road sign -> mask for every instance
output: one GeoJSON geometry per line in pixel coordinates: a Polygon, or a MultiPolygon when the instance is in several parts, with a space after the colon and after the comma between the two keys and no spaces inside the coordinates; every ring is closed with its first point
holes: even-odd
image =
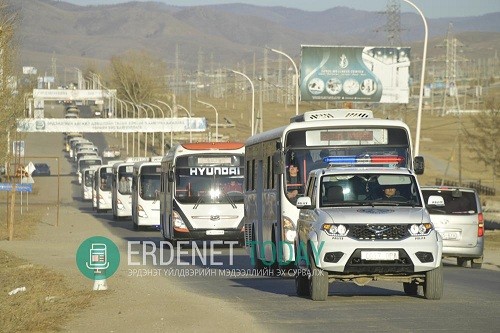
{"type": "MultiPolygon", "coordinates": [[[[16,183],[15,186],[15,191],[18,192],[27,192],[31,193],[32,191],[32,184],[30,183],[16,183]]],[[[0,183],[0,191],[12,191],[12,184],[10,183],[0,183]]]]}

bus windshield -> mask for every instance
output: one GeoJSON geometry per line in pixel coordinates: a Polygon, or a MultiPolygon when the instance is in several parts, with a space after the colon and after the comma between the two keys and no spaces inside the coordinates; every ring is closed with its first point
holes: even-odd
{"type": "Polygon", "coordinates": [[[83,173],[85,174],[84,179],[84,183],[86,187],[92,187],[94,175],[94,170],[87,170],[83,173]]]}
{"type": "Polygon", "coordinates": [[[100,179],[101,181],[100,186],[100,190],[105,191],[111,191],[112,185],[112,181],[113,177],[112,168],[110,167],[102,167],[100,170],[100,179]]]}
{"type": "Polygon", "coordinates": [[[175,186],[175,197],[179,203],[209,204],[213,203],[230,204],[243,203],[243,182],[244,178],[243,165],[243,156],[212,155],[200,156],[189,156],[179,157],[177,160],[175,186]]]}
{"type": "Polygon", "coordinates": [[[160,174],[141,174],[141,186],[139,194],[142,199],[147,200],[151,200],[153,201],[158,200],[159,196],[160,188],[160,174]]]}
{"type": "Polygon", "coordinates": [[[327,167],[331,164],[350,166],[406,167],[410,167],[410,155],[409,138],[404,128],[361,128],[359,129],[312,129],[292,131],[286,135],[285,147],[293,147],[285,150],[286,175],[285,180],[286,195],[290,202],[295,203],[297,197],[302,195],[306,180],[309,172],[315,169],[327,167]]]}
{"type": "Polygon", "coordinates": [[[118,169],[118,192],[121,194],[131,194],[132,192],[132,183],[133,169],[133,165],[128,165],[124,166],[120,166],[118,169]]]}
{"type": "Polygon", "coordinates": [[[96,165],[102,165],[102,160],[99,158],[95,158],[97,159],[80,159],[78,163],[79,163],[79,170],[82,170],[91,166],[96,165]]]}

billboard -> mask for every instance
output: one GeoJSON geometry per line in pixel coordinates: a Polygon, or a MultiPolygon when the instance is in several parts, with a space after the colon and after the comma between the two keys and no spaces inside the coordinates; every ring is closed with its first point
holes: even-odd
{"type": "Polygon", "coordinates": [[[313,46],[303,45],[301,49],[300,80],[300,96],[302,101],[378,102],[383,103],[408,103],[409,97],[409,85],[410,47],[380,47],[358,46],[313,46]]]}
{"type": "Polygon", "coordinates": [[[150,133],[155,132],[202,132],[206,130],[206,118],[196,117],[185,117],[181,118],[94,118],[54,118],[34,119],[30,118],[22,119],[17,119],[17,132],[59,133],[68,132],[99,133],[105,133],[120,132],[124,133],[141,132],[146,132],[150,133]]]}

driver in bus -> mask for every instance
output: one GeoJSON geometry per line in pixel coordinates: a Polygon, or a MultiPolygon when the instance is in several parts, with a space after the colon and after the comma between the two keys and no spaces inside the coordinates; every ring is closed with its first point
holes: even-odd
{"type": "Polygon", "coordinates": [[[238,192],[242,193],[243,191],[242,185],[234,179],[232,177],[229,182],[224,185],[223,189],[225,193],[234,192],[238,192]]]}
{"type": "Polygon", "coordinates": [[[291,162],[288,167],[287,178],[287,197],[291,202],[295,204],[299,195],[299,194],[303,193],[303,186],[301,182],[299,171],[299,167],[297,162],[291,162]]]}

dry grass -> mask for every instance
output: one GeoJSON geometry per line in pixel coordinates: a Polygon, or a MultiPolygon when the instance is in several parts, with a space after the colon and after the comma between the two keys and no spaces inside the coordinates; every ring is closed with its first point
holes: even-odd
{"type": "MultiPolygon", "coordinates": [[[[19,205],[16,205],[14,212],[14,240],[20,240],[29,239],[33,235],[36,230],[36,226],[41,220],[42,215],[43,207],[38,206],[31,206],[27,212],[25,207],[23,207],[23,212],[21,215],[21,210],[19,205]]],[[[0,221],[5,221],[0,226],[0,240],[4,240],[8,239],[8,228],[7,223],[8,219],[6,203],[2,203],[0,207],[0,221]]]]}
{"type": "Polygon", "coordinates": [[[2,326],[0,332],[43,332],[60,330],[63,323],[73,315],[88,307],[96,294],[90,291],[75,291],[67,286],[62,275],[58,274],[43,267],[33,265],[6,252],[0,250],[0,281],[2,281],[0,291],[0,322],[2,326]],[[19,287],[26,287],[26,291],[9,296],[8,292],[19,287]]]}

